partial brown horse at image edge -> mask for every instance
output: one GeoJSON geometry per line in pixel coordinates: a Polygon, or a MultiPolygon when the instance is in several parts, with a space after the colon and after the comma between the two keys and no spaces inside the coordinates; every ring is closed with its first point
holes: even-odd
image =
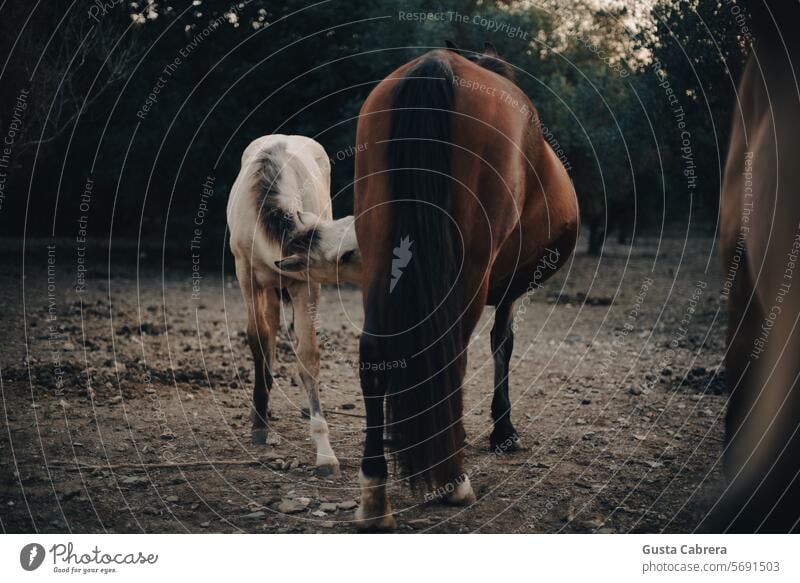
{"type": "Polygon", "coordinates": [[[800,169],[797,158],[800,147],[800,97],[797,83],[800,42],[793,28],[800,17],[798,3],[750,2],[755,39],[739,88],[721,198],[721,251],[726,291],[729,295],[729,325],[726,373],[731,393],[726,421],[725,473],[727,481],[723,495],[705,521],[704,528],[717,531],[744,532],[797,532],[800,521],[800,329],[800,169]]]}
{"type": "Polygon", "coordinates": [[[356,142],[365,146],[356,155],[355,210],[357,236],[362,255],[365,322],[360,344],[361,378],[367,417],[367,432],[360,476],[362,501],[355,517],[362,528],[387,529],[395,526],[386,486],[388,473],[384,449],[384,428],[403,475],[418,490],[453,504],[466,505],[476,500],[462,462],[466,438],[462,422],[462,388],[469,340],[486,304],[496,306],[491,338],[495,375],[490,447],[501,453],[518,448],[519,437],[511,422],[508,374],[513,341],[513,301],[543,282],[566,262],[576,245],[579,217],[576,195],[566,170],[543,138],[537,110],[515,82],[509,66],[491,48],[481,55],[462,56],[454,50],[434,50],[397,69],[373,90],[361,109],[356,142]],[[403,362],[403,367],[380,367],[385,362],[403,362]]]}

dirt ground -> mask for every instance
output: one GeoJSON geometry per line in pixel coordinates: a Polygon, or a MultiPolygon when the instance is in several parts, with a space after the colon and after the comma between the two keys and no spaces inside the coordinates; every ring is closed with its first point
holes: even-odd
{"type": "MultiPolygon", "coordinates": [[[[342,477],[334,481],[315,477],[308,421],[300,416],[306,400],[295,380],[292,344],[284,328],[280,337],[276,385],[271,394],[271,444],[259,447],[250,445],[248,414],[253,373],[244,335],[245,313],[235,279],[218,271],[206,274],[197,291],[192,286],[190,266],[137,272],[135,267],[97,265],[88,270],[85,292],[75,291],[75,251],[59,251],[49,274],[44,246],[28,252],[23,279],[19,255],[6,255],[0,277],[0,387],[0,524],[5,532],[352,532],[353,510],[359,498],[357,478],[365,421],[356,365],[362,315],[360,293],[353,288],[324,289],[319,326],[322,355],[321,380],[333,446],[342,464],[342,477]]],[[[465,389],[466,465],[479,500],[470,508],[458,509],[425,502],[394,478],[390,490],[400,532],[692,532],[712,505],[719,487],[725,401],[722,361],[725,324],[721,276],[712,238],[638,240],[634,247],[609,245],[599,259],[579,253],[556,277],[517,303],[515,351],[511,363],[512,418],[526,448],[501,456],[488,450],[493,369],[488,342],[493,310],[488,307],[471,344],[465,389]]]]}

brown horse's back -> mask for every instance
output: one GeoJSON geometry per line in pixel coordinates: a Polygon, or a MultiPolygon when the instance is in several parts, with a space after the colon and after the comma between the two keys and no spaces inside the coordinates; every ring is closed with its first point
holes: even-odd
{"type": "MultiPolygon", "coordinates": [[[[373,221],[356,221],[364,240],[379,248],[371,255],[378,263],[391,256],[391,246],[382,227],[391,223],[391,199],[383,164],[386,154],[386,144],[391,128],[390,117],[392,90],[409,68],[432,55],[447,61],[453,70],[456,85],[452,140],[453,144],[454,212],[453,220],[460,225],[465,245],[467,280],[474,283],[468,291],[474,302],[467,319],[476,321],[485,303],[495,304],[502,296],[511,301],[520,296],[528,286],[532,272],[544,254],[555,251],[561,265],[574,250],[579,220],[577,198],[571,181],[563,165],[543,138],[538,113],[528,97],[513,81],[484,68],[450,51],[434,51],[396,70],[371,93],[362,109],[357,142],[365,146],[356,159],[356,216],[366,212],[376,217],[373,221]]],[[[373,265],[372,270],[381,270],[381,265],[373,265]]]]}
{"type": "MultiPolygon", "coordinates": [[[[800,280],[800,166],[796,160],[800,145],[800,105],[793,62],[800,57],[797,40],[788,38],[785,46],[763,8],[757,7],[754,22],[758,36],[740,83],[721,199],[721,253],[725,278],[724,292],[729,295],[729,347],[725,360],[731,394],[726,425],[725,471],[729,482],[715,528],[743,531],[796,531],[800,517],[800,396],[797,384],[800,371],[800,280]]],[[[776,11],[790,10],[782,22],[796,21],[798,9],[787,4],[776,11]]]]}

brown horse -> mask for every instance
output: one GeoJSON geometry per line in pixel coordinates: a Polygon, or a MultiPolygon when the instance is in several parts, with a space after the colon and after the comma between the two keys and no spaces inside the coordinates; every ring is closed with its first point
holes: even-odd
{"type": "Polygon", "coordinates": [[[538,287],[568,259],[576,243],[579,215],[575,191],[566,170],[543,138],[538,113],[513,78],[510,68],[491,48],[468,59],[453,50],[434,50],[397,69],[371,92],[361,109],[356,142],[366,145],[356,155],[355,213],[357,238],[362,255],[365,322],[360,344],[361,380],[367,416],[367,433],[360,475],[362,501],[355,518],[362,528],[387,529],[395,525],[386,489],[387,467],[384,451],[384,428],[402,472],[412,485],[453,504],[468,504],[476,500],[463,467],[462,383],[470,337],[486,304],[496,306],[491,341],[496,370],[491,411],[494,424],[489,445],[500,453],[517,447],[518,435],[511,422],[508,377],[513,338],[514,300],[538,287]]]}
{"type": "Polygon", "coordinates": [[[729,481],[711,526],[716,530],[782,532],[798,530],[800,519],[800,353],[800,270],[800,164],[796,161],[800,146],[800,107],[797,63],[800,56],[800,40],[791,28],[800,16],[797,2],[767,4],[760,1],[750,3],[755,40],[738,90],[739,106],[735,113],[721,199],[721,252],[729,299],[729,344],[725,362],[731,391],[726,423],[725,473],[729,481]],[[775,22],[786,27],[782,35],[775,22]]]}

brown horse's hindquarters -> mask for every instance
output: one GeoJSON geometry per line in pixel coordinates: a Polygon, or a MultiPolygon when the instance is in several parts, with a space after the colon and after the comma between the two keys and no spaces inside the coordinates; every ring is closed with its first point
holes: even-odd
{"type": "Polygon", "coordinates": [[[499,250],[492,267],[487,303],[491,305],[512,301],[526,293],[532,293],[565,264],[573,252],[577,241],[579,224],[579,210],[575,191],[566,171],[549,146],[545,143],[535,172],[530,172],[527,181],[529,188],[519,221],[499,250]]]}

